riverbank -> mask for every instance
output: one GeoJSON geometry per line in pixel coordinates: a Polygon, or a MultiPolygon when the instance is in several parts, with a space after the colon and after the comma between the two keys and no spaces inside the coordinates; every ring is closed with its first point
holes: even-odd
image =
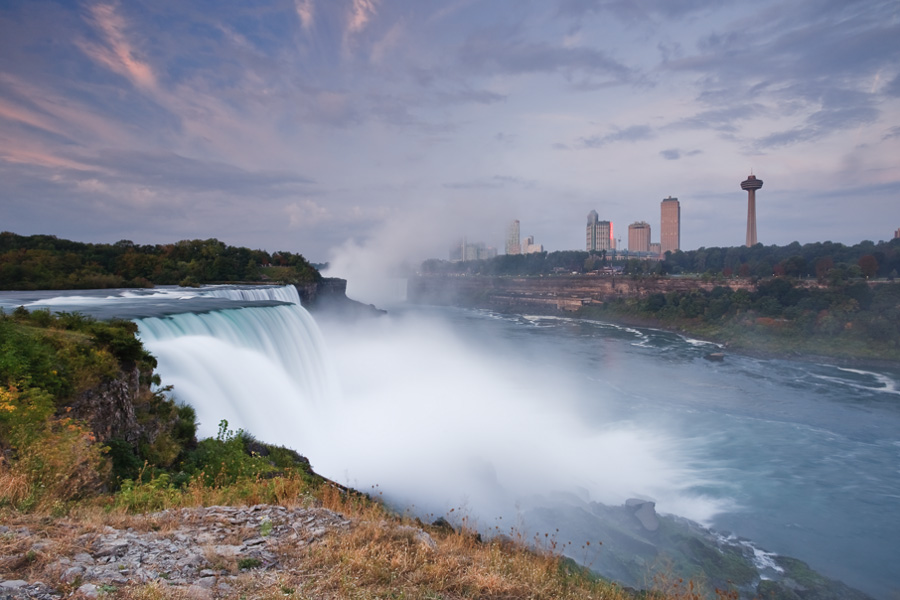
{"type": "Polygon", "coordinates": [[[785,339],[771,336],[764,328],[752,336],[754,323],[746,323],[743,331],[739,323],[727,329],[700,325],[692,322],[678,321],[674,322],[628,314],[587,308],[564,315],[570,317],[597,320],[620,325],[662,330],[719,345],[725,353],[733,353],[763,359],[780,359],[812,363],[827,363],[845,367],[872,367],[900,369],[900,358],[896,359],[861,354],[853,355],[847,354],[847,347],[837,347],[834,339],[785,339]],[[830,348],[835,348],[837,352],[826,352],[830,348]]]}
{"type": "Polygon", "coordinates": [[[848,366],[868,365],[900,368],[900,346],[893,332],[897,322],[900,284],[858,282],[838,289],[807,281],[800,285],[782,278],[756,282],[746,279],[715,281],[684,278],[638,279],[573,275],[544,277],[421,276],[411,279],[408,288],[410,302],[486,309],[508,314],[537,314],[584,318],[666,330],[721,344],[730,351],[754,356],[815,362],[826,361],[848,366]]]}

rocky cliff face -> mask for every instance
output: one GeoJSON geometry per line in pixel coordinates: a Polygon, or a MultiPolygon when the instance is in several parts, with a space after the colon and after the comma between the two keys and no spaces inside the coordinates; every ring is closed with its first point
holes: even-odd
{"type": "Polygon", "coordinates": [[[138,422],[135,407],[141,395],[150,393],[149,387],[140,385],[141,375],[138,367],[134,366],[129,370],[122,370],[117,378],[105,382],[80,394],[68,405],[70,416],[87,423],[99,440],[121,439],[135,445],[145,433],[138,422]]]}
{"type": "Polygon", "coordinates": [[[723,285],[736,289],[751,289],[753,284],[746,280],[736,280],[725,282],[706,282],[693,279],[635,279],[619,276],[573,275],[567,276],[527,277],[441,276],[419,276],[409,280],[408,293],[410,301],[428,304],[440,304],[487,308],[503,311],[535,310],[545,312],[574,311],[584,306],[602,303],[614,298],[633,297],[644,297],[657,292],[687,291],[694,289],[710,290],[717,286],[723,285]]]}
{"type": "Polygon", "coordinates": [[[294,285],[297,289],[303,306],[312,312],[339,313],[343,316],[359,317],[364,316],[375,316],[386,313],[372,305],[367,305],[351,299],[346,296],[347,281],[339,278],[323,278],[320,282],[294,285]]]}

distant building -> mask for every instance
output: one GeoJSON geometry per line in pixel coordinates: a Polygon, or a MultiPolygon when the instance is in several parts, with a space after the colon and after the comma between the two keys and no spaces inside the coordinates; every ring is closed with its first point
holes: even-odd
{"type": "Polygon", "coordinates": [[[741,183],[741,189],[747,191],[748,195],[748,211],[746,237],[746,246],[751,247],[757,244],[756,212],[755,203],[755,192],[763,186],[763,181],[759,179],[751,173],[748,178],[741,183]]]}
{"type": "Polygon", "coordinates": [[[450,261],[468,261],[488,259],[497,256],[497,250],[480,242],[474,243],[468,243],[466,238],[462,238],[457,244],[451,246],[449,255],[450,261]]]}
{"type": "Polygon", "coordinates": [[[507,232],[505,251],[507,255],[521,254],[520,231],[520,224],[519,220],[514,220],[510,225],[507,232]]]}
{"type": "Polygon", "coordinates": [[[648,223],[641,221],[629,225],[628,230],[628,252],[646,253],[650,252],[651,227],[648,223]]]}
{"type": "Polygon", "coordinates": [[[680,204],[677,198],[669,196],[661,201],[661,231],[660,238],[661,254],[668,252],[674,252],[680,249],[680,204]]]}
{"type": "Polygon", "coordinates": [[[899,228],[895,231],[894,236],[895,239],[900,238],[900,228],[899,228]]]}
{"type": "Polygon", "coordinates": [[[613,224],[609,221],[600,221],[597,211],[591,210],[587,217],[586,236],[586,251],[599,251],[610,250],[614,248],[615,244],[613,240],[613,224]]]}
{"type": "Polygon", "coordinates": [[[656,255],[661,255],[661,244],[657,242],[658,243],[652,243],[650,244],[650,248],[649,250],[651,254],[656,255]]]}
{"type": "Polygon", "coordinates": [[[524,245],[522,248],[522,254],[538,253],[543,252],[543,246],[538,244],[534,244],[534,236],[528,236],[524,245]]]}

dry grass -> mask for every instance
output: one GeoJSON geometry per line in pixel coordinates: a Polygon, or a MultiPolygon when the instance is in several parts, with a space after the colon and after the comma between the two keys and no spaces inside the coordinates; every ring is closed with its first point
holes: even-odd
{"type": "MultiPolygon", "coordinates": [[[[211,597],[259,599],[307,598],[316,600],[358,598],[485,599],[590,599],[625,600],[635,596],[612,583],[594,578],[549,550],[534,550],[522,542],[505,538],[483,542],[472,531],[435,528],[393,515],[379,503],[329,484],[314,490],[296,480],[243,482],[240,492],[194,485],[175,496],[167,496],[175,505],[256,504],[257,500],[290,507],[314,504],[339,512],[353,522],[348,529],[330,532],[312,545],[283,543],[276,548],[282,566],[276,571],[239,571],[235,557],[219,555],[210,547],[206,557],[214,567],[239,576],[228,581],[229,591],[216,590],[211,597]],[[227,502],[237,496],[250,501],[227,502]],[[282,501],[272,503],[273,493],[282,501]]],[[[85,549],[76,547],[77,541],[102,532],[105,527],[163,532],[186,525],[186,521],[168,516],[138,516],[107,501],[77,504],[65,518],[52,518],[48,512],[19,513],[8,508],[0,512],[0,521],[13,530],[27,526],[31,536],[0,536],[0,577],[59,582],[53,566],[61,556],[71,556],[85,549]]],[[[209,598],[211,592],[197,588],[175,587],[159,581],[117,589],[112,597],[139,600],[209,598]]],[[[650,600],[699,600],[710,596],[690,582],[660,578],[653,582],[654,591],[642,596],[650,600]]],[[[729,600],[737,596],[722,591],[714,595],[721,600],[729,600]]]]}
{"type": "MultiPolygon", "coordinates": [[[[527,549],[524,545],[506,541],[482,543],[468,531],[454,532],[425,527],[429,535],[423,535],[419,524],[393,516],[380,504],[332,486],[322,486],[312,501],[309,490],[284,481],[281,490],[294,489],[294,495],[285,499],[287,505],[316,504],[340,512],[354,523],[348,530],[329,532],[323,539],[310,545],[283,544],[277,549],[282,566],[277,572],[254,571],[241,573],[227,593],[216,593],[216,597],[277,598],[439,598],[452,599],[479,598],[528,599],[587,598],[617,600],[631,597],[614,585],[586,577],[583,573],[568,569],[560,557],[527,549]]],[[[165,531],[176,525],[164,516],[149,518],[96,504],[81,504],[64,518],[52,518],[46,513],[19,513],[6,509],[0,518],[10,529],[27,527],[31,535],[0,538],[0,576],[45,581],[59,581],[51,566],[62,556],[71,556],[85,549],[73,545],[87,534],[99,534],[106,525],[122,529],[165,531]],[[33,552],[36,543],[41,550],[33,552]]],[[[198,591],[158,582],[119,589],[114,596],[135,600],[194,597],[198,591]]],[[[195,489],[184,493],[182,500],[186,506],[202,500],[222,499],[221,492],[195,489]]],[[[220,568],[235,574],[234,557],[206,556],[220,568]]]]}

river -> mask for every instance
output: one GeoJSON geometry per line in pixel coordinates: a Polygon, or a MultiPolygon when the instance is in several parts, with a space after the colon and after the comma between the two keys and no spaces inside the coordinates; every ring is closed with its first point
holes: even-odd
{"type": "Polygon", "coordinates": [[[389,502],[420,515],[465,518],[481,529],[530,528],[526,507],[561,497],[619,505],[632,496],[654,501],[658,512],[685,516],[723,533],[749,539],[766,551],[797,557],[821,572],[879,598],[895,598],[900,590],[900,415],[900,370],[840,366],[728,355],[719,363],[703,358],[717,347],[667,332],[545,316],[502,315],[484,311],[410,306],[395,308],[385,317],[353,321],[323,317],[314,321],[282,287],[257,295],[218,288],[206,291],[165,289],[148,292],[2,293],[0,306],[25,305],[136,319],[144,342],[158,358],[163,383],[173,385],[176,398],[196,406],[202,435],[214,435],[222,418],[264,440],[289,446],[308,456],[316,470],[334,480],[384,495],[389,502]]]}

